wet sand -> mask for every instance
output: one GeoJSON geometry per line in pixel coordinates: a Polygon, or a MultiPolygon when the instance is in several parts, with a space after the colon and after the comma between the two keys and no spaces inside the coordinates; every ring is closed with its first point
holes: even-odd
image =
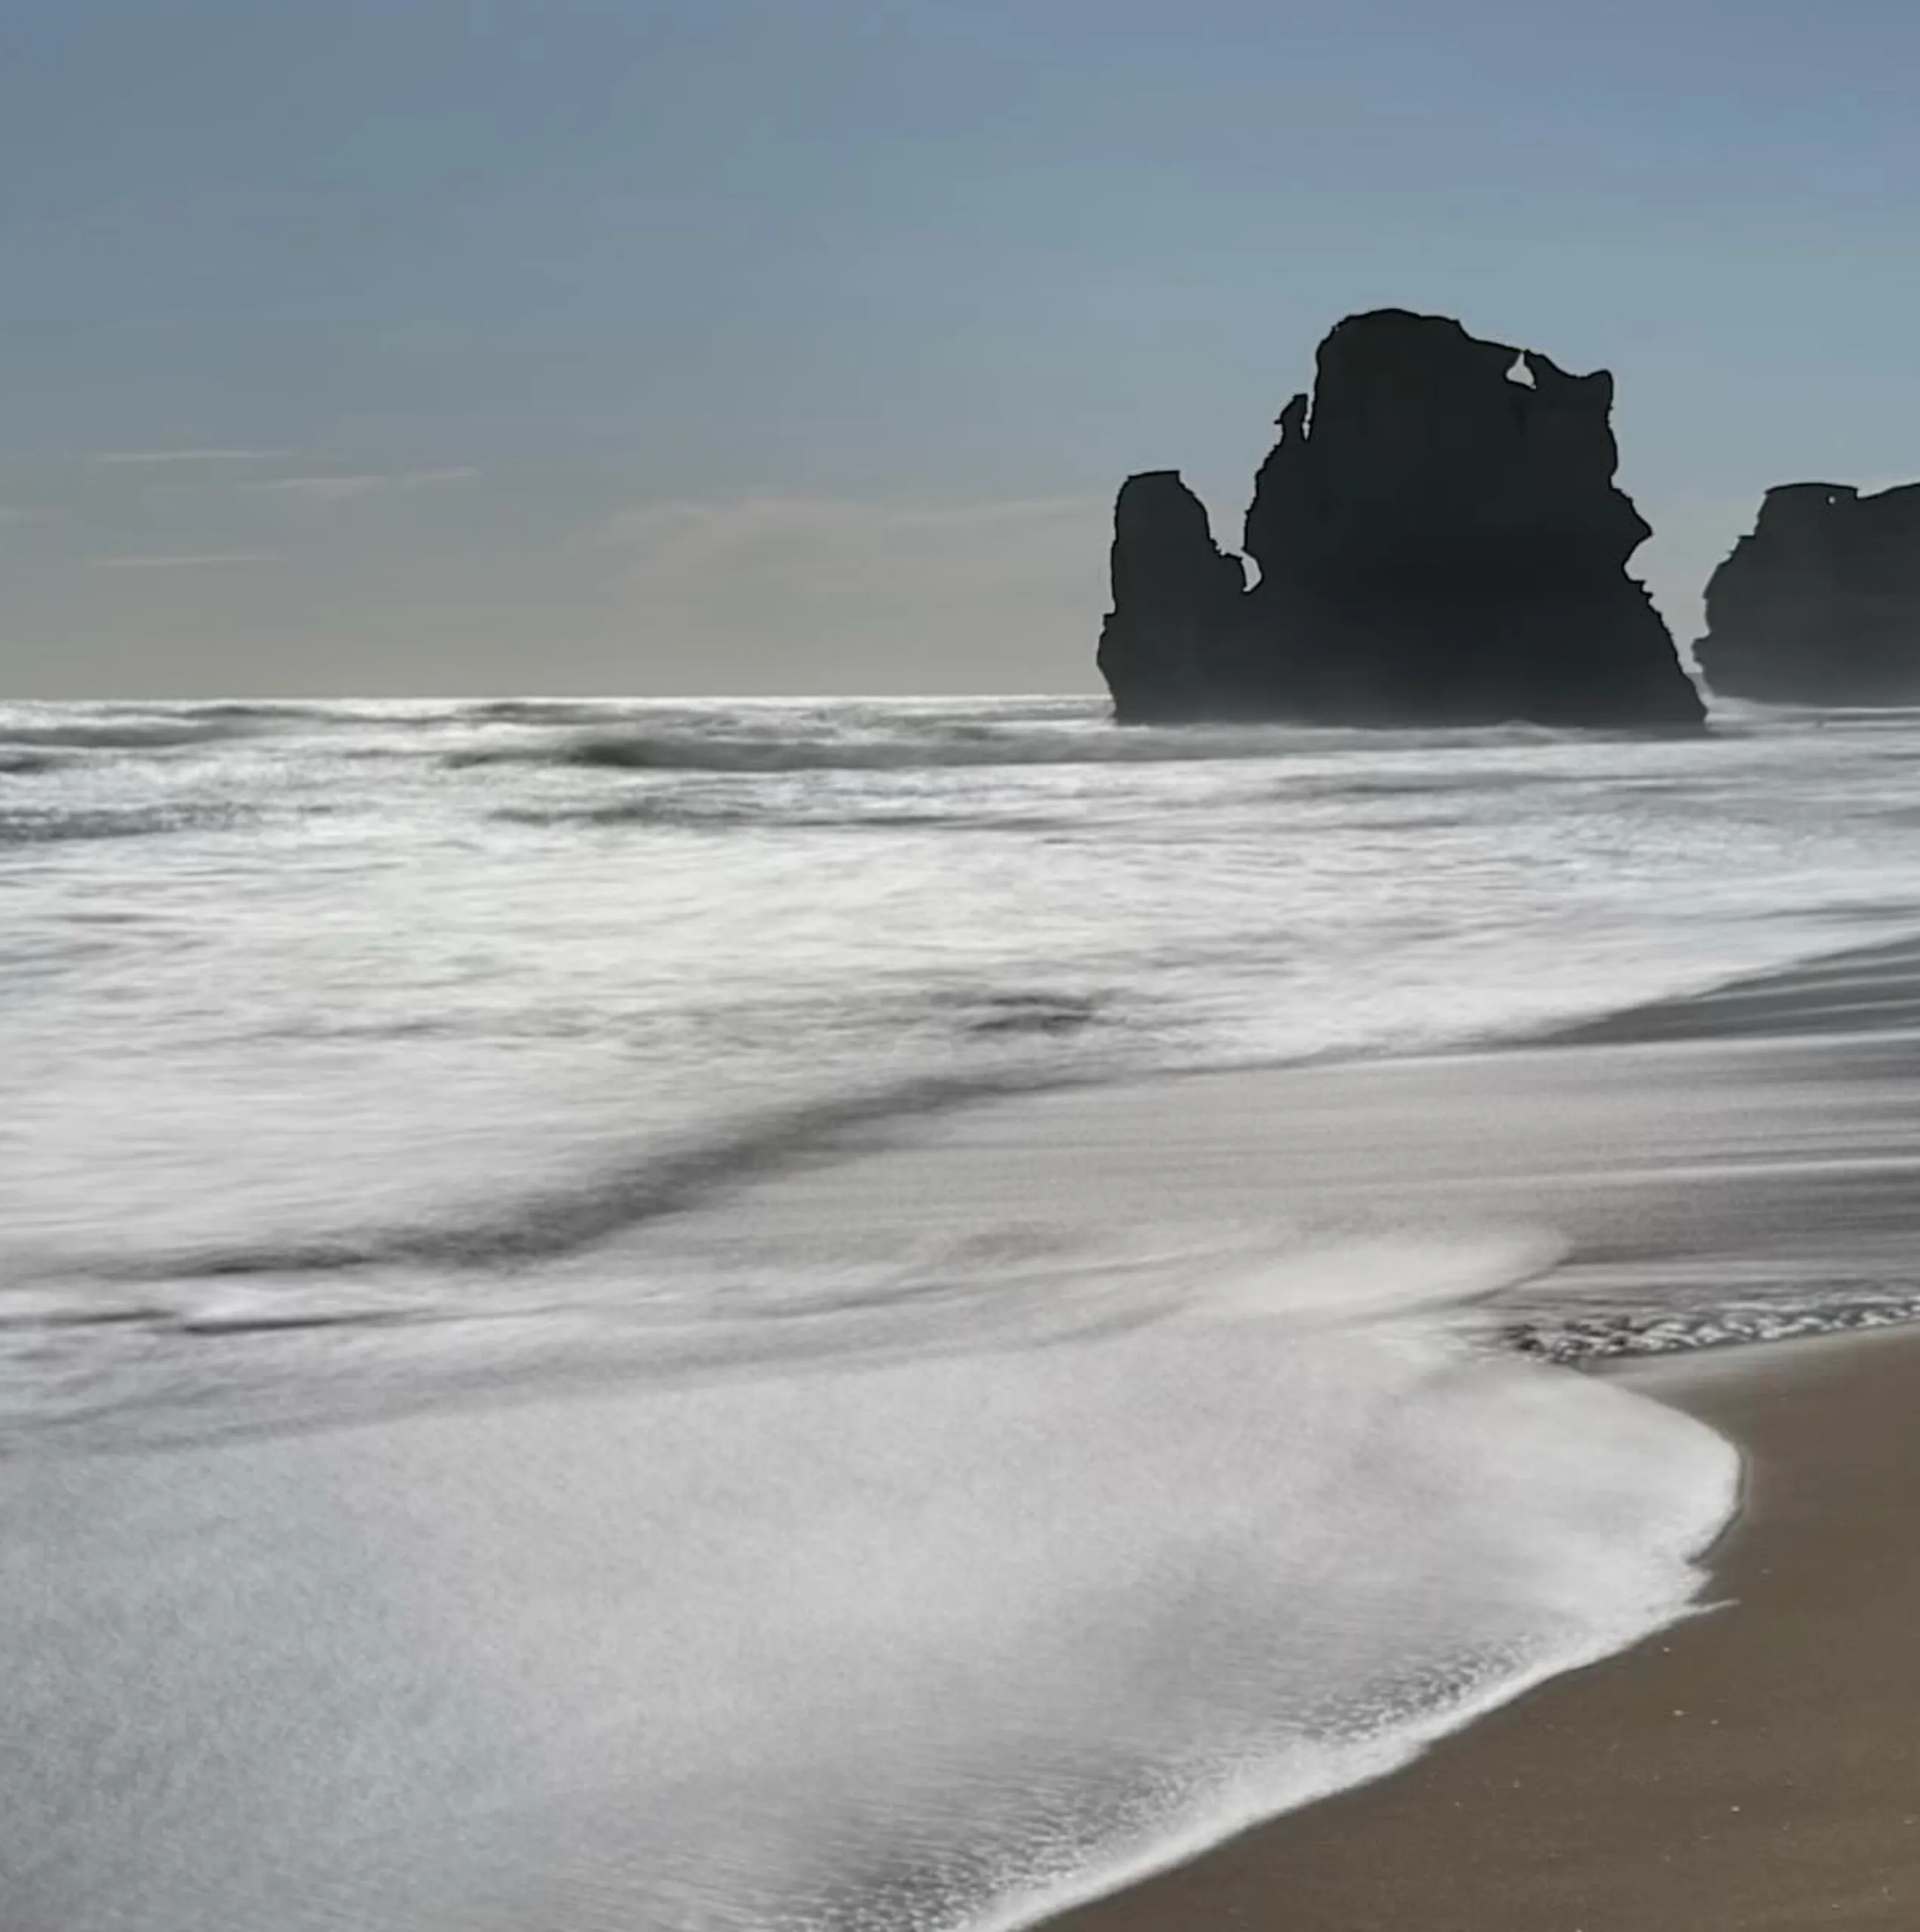
{"type": "Polygon", "coordinates": [[[1053,1921],[1057,1932],[1159,1932],[1212,1927],[1323,1932],[1755,1932],[1756,1929],[1920,1925],[1920,1335],[1910,1330],[1692,1358],[1634,1372],[1644,1391],[1693,1411],[1741,1443],[1750,1458],[1749,1506],[1715,1557],[1715,1608],[1621,1657],[1542,1687],[1388,1779],[1291,1815],[1130,1891],[1053,1921]]]}

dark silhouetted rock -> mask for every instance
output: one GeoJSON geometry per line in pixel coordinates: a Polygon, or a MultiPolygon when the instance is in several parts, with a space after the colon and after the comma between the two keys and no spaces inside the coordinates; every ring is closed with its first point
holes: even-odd
{"type": "Polygon", "coordinates": [[[1131,693],[1131,708],[1142,715],[1165,718],[1203,716],[1218,646],[1236,628],[1245,590],[1245,569],[1240,558],[1221,553],[1214,542],[1205,508],[1175,471],[1135,474],[1124,483],[1116,502],[1110,574],[1115,608],[1102,629],[1098,665],[1112,691],[1131,693]]]}
{"type": "Polygon", "coordinates": [[[1610,426],[1611,376],[1568,375],[1545,357],[1477,339],[1446,319],[1386,310],[1344,321],[1320,346],[1314,394],[1294,397],[1279,418],[1282,437],[1258,473],[1244,543],[1261,575],[1248,590],[1238,560],[1216,549],[1203,508],[1173,471],[1131,477],[1117,503],[1111,613],[1104,631],[1099,661],[1123,722],[1264,717],[1365,724],[1536,722],[1567,725],[1698,727],[1704,711],[1663,622],[1625,565],[1650,531],[1613,480],[1619,458],[1610,426]]]}
{"type": "Polygon", "coordinates": [[[1863,497],[1856,488],[1821,482],[1776,487],[1765,495],[1755,532],[1742,539],[1710,581],[1706,595],[1708,633],[1695,647],[1702,673],[1715,691],[1770,702],[1854,705],[1920,703],[1920,484],[1863,497]]]}

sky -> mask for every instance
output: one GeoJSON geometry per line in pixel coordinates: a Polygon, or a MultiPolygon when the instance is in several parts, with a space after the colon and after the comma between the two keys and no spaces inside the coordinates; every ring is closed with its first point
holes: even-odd
{"type": "Polygon", "coordinates": [[[1387,304],[1431,310],[1619,380],[1622,480],[1658,533],[1638,560],[1678,633],[1693,634],[1703,582],[1773,483],[1808,477],[1875,486],[1920,477],[1920,266],[1911,196],[1920,171],[1920,11],[1903,0],[1622,0],[1580,9],[1534,0],[6,0],[0,34],[0,697],[1091,690],[1113,490],[1131,469],[1181,467],[1231,546],[1279,406],[1310,381],[1315,343],[1341,314],[1387,304]]]}

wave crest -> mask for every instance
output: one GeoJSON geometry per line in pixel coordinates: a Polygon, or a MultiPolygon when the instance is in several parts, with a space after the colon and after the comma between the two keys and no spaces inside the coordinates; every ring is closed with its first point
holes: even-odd
{"type": "Polygon", "coordinates": [[[588,807],[502,807],[491,815],[502,822],[542,828],[631,826],[715,831],[773,826],[782,830],[945,830],[1065,832],[1076,829],[1068,819],[1035,813],[952,811],[878,807],[866,810],[772,810],[765,804],[745,801],[646,795],[588,807]]]}
{"type": "Polygon", "coordinates": [[[883,735],[810,736],[668,731],[596,732],[541,744],[483,746],[452,752],[447,761],[455,767],[531,764],[609,770],[756,773],[1066,764],[1144,764],[1278,757],[1299,736],[1284,727],[1100,727],[1075,730],[962,725],[883,735]]]}
{"type": "Polygon", "coordinates": [[[251,712],[248,716],[190,714],[118,721],[94,718],[56,721],[14,721],[0,724],[0,757],[17,752],[25,756],[48,750],[164,752],[253,734],[263,727],[263,722],[251,712]]]}
{"type": "Polygon", "coordinates": [[[174,804],[153,809],[0,810],[0,849],[31,845],[147,837],[193,830],[217,830],[245,820],[252,815],[238,805],[223,804],[197,806],[174,804]]]}

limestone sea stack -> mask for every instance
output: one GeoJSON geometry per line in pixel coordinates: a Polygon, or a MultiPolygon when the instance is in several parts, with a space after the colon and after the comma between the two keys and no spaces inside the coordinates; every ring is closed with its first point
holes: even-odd
{"type": "Polygon", "coordinates": [[[1715,692],[1770,702],[1873,706],[1920,703],[1920,483],[1864,496],[1854,487],[1812,481],[1778,487],[1766,493],[1754,532],[1741,539],[1711,579],[1705,597],[1709,631],[1695,647],[1702,673],[1715,692]]]}
{"type": "Polygon", "coordinates": [[[1242,560],[1216,547],[1204,507],[1172,471],[1132,476],[1119,493],[1112,558],[1113,609],[1102,633],[1098,661],[1123,723],[1270,718],[1361,724],[1464,724],[1523,721],[1564,726],[1699,727],[1705,711],[1663,622],[1626,564],[1651,531],[1616,483],[1610,375],[1572,375],[1541,354],[1476,338],[1452,319],[1385,310],[1345,319],[1320,344],[1313,394],[1295,396],[1278,418],[1282,437],[1259,471],[1243,544],[1259,575],[1249,589],[1242,560]]]}

